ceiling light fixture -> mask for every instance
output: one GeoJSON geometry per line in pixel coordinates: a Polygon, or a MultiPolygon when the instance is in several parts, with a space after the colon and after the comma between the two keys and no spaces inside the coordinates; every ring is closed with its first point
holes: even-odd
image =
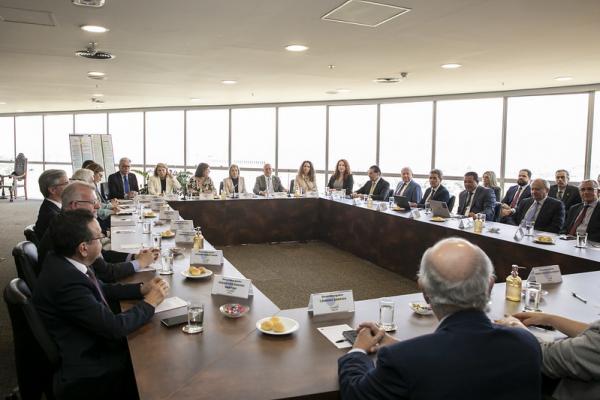
{"type": "Polygon", "coordinates": [[[87,32],[94,33],[104,33],[109,31],[109,29],[102,26],[92,25],[83,25],[79,28],[87,32]]]}
{"type": "Polygon", "coordinates": [[[309,49],[308,48],[308,47],[304,45],[294,44],[293,44],[285,47],[286,50],[292,52],[303,52],[309,49]]]}
{"type": "Polygon", "coordinates": [[[115,56],[109,52],[105,51],[98,50],[96,47],[97,43],[95,42],[90,42],[85,50],[79,50],[74,53],[78,56],[98,60],[107,60],[115,58],[115,56]]]}
{"type": "Polygon", "coordinates": [[[456,69],[462,67],[462,65],[457,63],[449,63],[441,65],[441,68],[446,69],[456,69]]]}
{"type": "Polygon", "coordinates": [[[4,102],[0,102],[0,105],[5,105],[8,103],[4,102]]]}
{"type": "Polygon", "coordinates": [[[16,110],[17,113],[21,113],[26,111],[25,110],[21,109],[16,110]]]}
{"type": "Polygon", "coordinates": [[[341,88],[341,89],[330,90],[325,92],[327,94],[335,95],[340,94],[352,92],[351,91],[350,89],[345,89],[341,88]]]}
{"type": "Polygon", "coordinates": [[[91,71],[87,73],[87,77],[91,79],[99,80],[103,80],[106,79],[106,74],[102,72],[96,71],[91,71]]]}
{"type": "Polygon", "coordinates": [[[222,80],[221,83],[227,85],[232,85],[237,84],[237,81],[235,80],[222,80]]]}
{"type": "Polygon", "coordinates": [[[204,100],[200,98],[190,98],[190,101],[195,102],[201,102],[204,100]]]}
{"type": "Polygon", "coordinates": [[[92,94],[93,97],[103,97],[104,95],[105,94],[98,93],[96,94],[92,94]]]}
{"type": "Polygon", "coordinates": [[[569,76],[561,76],[554,78],[554,80],[559,81],[569,81],[573,79],[573,77],[569,76]]]}

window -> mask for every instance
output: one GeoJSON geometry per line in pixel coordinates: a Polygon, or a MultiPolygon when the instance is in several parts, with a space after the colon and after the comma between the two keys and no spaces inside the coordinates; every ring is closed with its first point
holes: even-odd
{"type": "Polygon", "coordinates": [[[593,136],[592,148],[591,169],[590,179],[597,179],[600,174],[600,92],[595,92],[594,109],[593,136]]]}
{"type": "Polygon", "coordinates": [[[535,178],[544,178],[553,180],[557,169],[567,169],[570,173],[571,179],[577,181],[583,178],[584,173],[588,104],[588,94],[570,94],[568,95],[533,96],[509,98],[508,103],[507,129],[506,168],[505,177],[516,179],[519,169],[526,168],[531,170],[535,178]]]}
{"type": "Polygon", "coordinates": [[[415,174],[428,174],[431,168],[432,113],[433,109],[433,102],[420,102],[416,103],[382,104],[380,110],[380,168],[387,173],[400,173],[402,167],[409,166],[415,174]]]}
{"type": "Polygon", "coordinates": [[[275,169],[275,108],[249,108],[247,109],[236,109],[232,110],[232,163],[238,164],[240,168],[262,168],[265,163],[271,163],[275,169]]]}
{"type": "Polygon", "coordinates": [[[113,113],[109,114],[109,127],[112,140],[115,164],[123,157],[127,157],[131,159],[133,164],[139,165],[143,164],[143,112],[132,112],[130,113],[113,113]]]}
{"type": "Polygon", "coordinates": [[[69,135],[73,130],[73,114],[68,114],[62,115],[58,114],[44,116],[44,132],[45,154],[45,161],[50,162],[66,162],[71,160],[69,135]]]}
{"type": "Polygon", "coordinates": [[[39,116],[24,116],[15,118],[16,130],[16,150],[17,154],[22,153],[27,157],[29,162],[34,161],[43,161],[43,143],[42,120],[42,116],[38,115],[39,116]]]}
{"type": "Polygon", "coordinates": [[[219,110],[199,110],[187,111],[186,116],[186,143],[187,153],[186,164],[196,166],[201,162],[206,162],[212,167],[229,167],[228,155],[229,137],[229,111],[226,109],[219,110]]]}
{"type": "MultiPolygon", "coordinates": [[[[330,164],[328,168],[334,170],[337,161],[342,158],[348,160],[352,171],[361,172],[366,172],[371,165],[375,164],[376,160],[376,143],[377,109],[377,105],[357,105],[353,106],[336,106],[330,107],[329,126],[329,156],[330,164]]],[[[382,170],[384,176],[386,171],[382,170]]]]}
{"type": "Polygon", "coordinates": [[[441,101],[437,102],[436,121],[436,154],[435,167],[441,169],[446,176],[463,176],[466,171],[476,171],[480,175],[487,170],[493,170],[499,177],[501,156],[503,102],[501,98],[486,99],[458,100],[441,101]]]}
{"type": "Polygon", "coordinates": [[[15,155],[14,152],[14,117],[0,117],[0,143],[3,143],[0,147],[0,160],[14,160],[15,155]]]}
{"type": "Polygon", "coordinates": [[[107,134],[107,113],[90,113],[88,114],[75,114],[75,134],[107,134]]]}
{"type": "Polygon", "coordinates": [[[326,168],[325,164],[326,118],[326,106],[311,106],[309,107],[285,107],[279,108],[279,114],[278,118],[279,126],[278,132],[279,138],[278,142],[279,150],[278,165],[279,169],[292,169],[297,171],[301,163],[305,160],[310,160],[318,171],[326,168]]]}
{"type": "MultiPolygon", "coordinates": [[[[28,198],[37,199],[42,199],[43,197],[39,189],[38,179],[41,174],[44,170],[42,163],[33,164],[28,161],[27,176],[27,182],[28,198]]],[[[23,188],[18,188],[17,191],[19,196],[23,195],[23,188]]],[[[58,169],[64,169],[59,167],[58,169]]],[[[50,167],[45,169],[51,169],[50,167]]],[[[69,171],[66,172],[69,173],[69,171]]]]}
{"type": "Polygon", "coordinates": [[[184,115],[183,111],[161,111],[157,112],[146,112],[146,164],[148,168],[153,167],[160,162],[166,163],[170,166],[180,165],[184,165],[184,115]]]}

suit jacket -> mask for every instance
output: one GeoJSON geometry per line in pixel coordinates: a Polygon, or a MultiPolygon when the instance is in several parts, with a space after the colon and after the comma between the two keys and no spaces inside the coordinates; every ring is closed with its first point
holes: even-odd
{"type": "MultiPolygon", "coordinates": [[[[565,218],[565,210],[562,202],[554,198],[546,197],[546,198],[539,212],[534,224],[534,229],[547,232],[558,233],[563,226],[565,218]]],[[[528,198],[521,202],[520,201],[513,218],[514,224],[519,225],[526,215],[527,212],[534,202],[534,198],[528,198]]]]}
{"type": "MultiPolygon", "coordinates": [[[[404,191],[403,196],[408,198],[408,201],[414,203],[420,203],[422,196],[422,190],[420,185],[413,180],[408,183],[408,187],[404,191]]],[[[398,195],[399,191],[402,186],[404,182],[401,180],[398,184],[394,192],[394,195],[398,195]]]]}
{"type": "Polygon", "coordinates": [[[60,208],[50,201],[46,199],[44,199],[39,209],[38,216],[34,229],[34,230],[38,239],[40,241],[50,224],[50,222],[54,216],[60,213],[60,208]]]}
{"type": "MultiPolygon", "coordinates": [[[[258,195],[261,191],[263,192],[267,190],[266,179],[267,178],[263,175],[257,177],[253,190],[254,193],[258,195]]],[[[272,184],[274,192],[284,192],[285,190],[280,181],[279,177],[272,175],[272,184]]]]}
{"type": "Polygon", "coordinates": [[[528,400],[541,398],[540,386],[542,357],[540,347],[534,336],[526,330],[498,326],[493,324],[482,311],[468,310],[454,313],[444,319],[433,333],[425,335],[380,348],[378,352],[376,367],[369,356],[359,352],[348,353],[338,360],[338,369],[341,398],[350,400],[359,399],[385,400],[390,399],[449,399],[474,400],[517,399],[528,400]]]}
{"type": "MultiPolygon", "coordinates": [[[[380,178],[373,192],[372,196],[372,200],[387,201],[389,197],[389,183],[382,178],[380,178]]],[[[363,194],[369,194],[373,182],[369,179],[356,193],[363,194]]]]}
{"type": "MultiPolygon", "coordinates": [[[[234,193],[234,189],[233,180],[229,177],[228,177],[223,180],[223,189],[227,195],[234,193]]],[[[237,193],[246,193],[245,181],[243,177],[239,176],[241,177],[238,177],[238,189],[237,193]]]]}
{"type": "MultiPolygon", "coordinates": [[[[597,205],[594,210],[590,218],[586,231],[588,235],[588,240],[596,242],[600,242],[600,205],[597,205]]],[[[575,222],[581,211],[584,205],[582,202],[570,208],[567,214],[566,221],[564,227],[561,231],[561,233],[568,233],[575,222]]]]}
{"type": "MultiPolygon", "coordinates": [[[[124,199],[125,197],[122,178],[120,172],[118,171],[108,176],[109,197],[112,199],[116,198],[119,199],[124,199]]],[[[134,173],[129,173],[128,176],[130,191],[134,191],[139,192],[138,182],[136,177],[134,173]]]]}
{"type": "MultiPolygon", "coordinates": [[[[148,193],[152,195],[160,195],[162,191],[161,182],[160,177],[152,175],[148,179],[148,193]]],[[[180,189],[181,187],[180,183],[175,178],[171,176],[166,176],[166,187],[165,194],[172,194],[176,190],[180,189]]]]}
{"type": "MultiPolygon", "coordinates": [[[[343,188],[346,192],[346,195],[350,195],[352,193],[354,184],[353,178],[352,174],[349,174],[343,182],[343,188]]],[[[332,175],[329,180],[328,185],[329,188],[333,189],[334,187],[335,179],[333,175],[332,175]]]]}
{"type": "MultiPolygon", "coordinates": [[[[447,204],[449,203],[450,195],[447,189],[442,185],[440,185],[434,194],[429,200],[429,201],[433,200],[446,202],[447,204]]],[[[426,189],[425,193],[421,199],[418,203],[418,206],[423,207],[425,204],[425,200],[429,195],[432,190],[432,188],[430,187],[426,189]]]]}
{"type": "MultiPolygon", "coordinates": [[[[486,220],[493,221],[494,217],[494,206],[496,201],[494,191],[491,189],[481,186],[477,186],[476,190],[471,203],[470,212],[477,213],[484,213],[486,216],[486,220]]],[[[464,216],[464,214],[466,203],[468,196],[468,192],[465,190],[459,194],[459,205],[457,213],[464,216]]]]}
{"type": "MultiPolygon", "coordinates": [[[[567,185],[563,194],[562,201],[565,207],[565,210],[568,211],[573,205],[581,203],[582,201],[579,190],[576,186],[571,185],[567,185]]],[[[558,185],[551,185],[548,195],[550,197],[558,199],[558,185]]]]}
{"type": "MultiPolygon", "coordinates": [[[[58,372],[60,382],[71,382],[86,378],[99,377],[109,372],[120,368],[127,363],[128,355],[122,343],[125,337],[149,321],[154,313],[154,307],[145,302],[141,302],[124,312],[115,315],[102,301],[99,293],[91,279],[80,271],[66,259],[50,253],[46,258],[33,295],[33,302],[53,340],[57,344],[61,358],[61,366],[58,372]]],[[[108,285],[98,281],[107,301],[113,300],[141,298],[140,284],[120,285],[108,285]]]]}
{"type": "MultiPolygon", "coordinates": [[[[514,197],[518,190],[519,186],[520,185],[514,185],[509,188],[501,202],[505,204],[510,205],[514,197]]],[[[531,198],[531,188],[528,184],[521,194],[517,206],[522,201],[527,198],[531,198]]]]}

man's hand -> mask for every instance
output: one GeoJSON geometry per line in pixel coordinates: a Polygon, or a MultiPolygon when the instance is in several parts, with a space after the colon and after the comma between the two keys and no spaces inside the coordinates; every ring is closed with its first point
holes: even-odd
{"type": "Polygon", "coordinates": [[[502,319],[493,321],[497,324],[500,325],[507,327],[515,327],[524,329],[528,328],[518,319],[512,316],[506,316],[502,319]]]}
{"type": "Polygon", "coordinates": [[[144,284],[141,288],[141,292],[144,297],[144,301],[156,308],[165,298],[169,292],[169,285],[166,281],[159,277],[155,277],[150,281],[144,284]]]}
{"type": "Polygon", "coordinates": [[[520,312],[513,315],[514,318],[519,320],[522,324],[526,326],[537,325],[544,325],[553,326],[553,315],[545,313],[535,312],[520,312]]]}
{"type": "Polygon", "coordinates": [[[151,264],[158,258],[159,254],[159,253],[158,249],[143,249],[135,257],[138,261],[141,268],[145,268],[149,266],[151,264]]]}
{"type": "MultiPolygon", "coordinates": [[[[381,330],[377,324],[373,322],[364,322],[359,325],[359,330],[362,328],[366,328],[370,329],[373,335],[374,335],[381,330]]],[[[384,336],[379,343],[379,346],[385,346],[396,343],[399,341],[388,334],[386,332],[384,336]]]]}
{"type": "Polygon", "coordinates": [[[385,331],[381,329],[376,328],[374,333],[369,325],[364,327],[359,327],[357,337],[355,342],[352,348],[362,349],[368,353],[372,353],[377,350],[377,346],[381,340],[385,335],[385,331]]]}
{"type": "Polygon", "coordinates": [[[511,207],[507,208],[502,207],[500,211],[501,216],[505,217],[510,215],[512,214],[512,210],[509,208],[511,207]]]}

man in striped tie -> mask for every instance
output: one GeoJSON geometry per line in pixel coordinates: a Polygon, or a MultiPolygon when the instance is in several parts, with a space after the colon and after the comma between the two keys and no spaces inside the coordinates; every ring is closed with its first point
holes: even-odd
{"type": "Polygon", "coordinates": [[[512,224],[517,225],[531,223],[536,230],[555,233],[558,233],[564,224],[565,211],[563,203],[559,200],[548,197],[549,185],[548,181],[541,179],[535,179],[531,185],[531,189],[532,197],[524,200],[519,203],[512,219],[512,224]]]}
{"type": "Polygon", "coordinates": [[[565,225],[561,233],[574,236],[578,233],[588,233],[588,240],[600,242],[600,211],[598,205],[598,183],[594,180],[583,180],[578,188],[583,202],[572,206],[568,213],[565,225]]]}

